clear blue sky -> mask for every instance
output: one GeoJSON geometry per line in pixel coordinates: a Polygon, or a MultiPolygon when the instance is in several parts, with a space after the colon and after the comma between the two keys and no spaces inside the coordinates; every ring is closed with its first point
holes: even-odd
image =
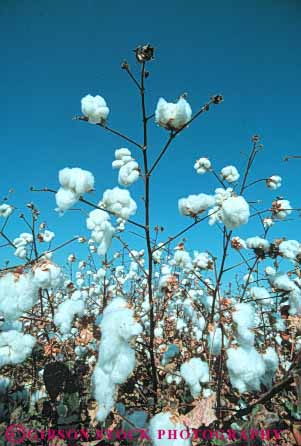
{"type": "MultiPolygon", "coordinates": [[[[293,0],[227,1],[220,0],[206,1],[110,1],[90,0],[40,1],[2,0],[0,4],[1,61],[0,82],[1,94],[0,123],[1,170],[0,185],[1,197],[11,186],[16,190],[11,202],[21,208],[23,204],[33,199],[41,209],[43,217],[54,231],[60,232],[59,241],[84,231],[84,217],[76,212],[60,218],[54,212],[54,196],[31,194],[29,185],[57,187],[57,170],[66,166],[78,166],[92,171],[96,178],[95,202],[105,189],[116,185],[117,172],[111,169],[114,150],[125,145],[116,138],[89,124],[71,121],[72,116],[80,113],[80,98],[86,94],[100,94],[105,97],[111,110],[109,124],[140,139],[139,104],[135,88],[119,65],[124,58],[134,63],[132,49],[148,41],[156,47],[156,58],[150,67],[151,73],[148,83],[148,110],[152,112],[160,95],[171,101],[183,92],[188,92],[188,98],[194,112],[214,93],[223,93],[225,100],[220,106],[215,107],[180,136],[154,175],[152,190],[153,202],[152,223],[165,226],[169,236],[189,222],[178,214],[177,199],[190,193],[213,192],[216,184],[213,178],[194,174],[193,162],[202,155],[209,156],[217,170],[228,164],[234,164],[240,169],[246,159],[240,154],[249,150],[251,136],[256,133],[261,135],[265,148],[257,162],[255,178],[278,174],[284,177],[284,186],[278,193],[290,199],[295,208],[301,206],[299,180],[301,161],[282,162],[286,154],[301,154],[300,111],[301,94],[300,90],[301,68],[301,3],[293,0]]],[[[205,227],[190,234],[192,245],[201,250],[217,246],[217,231],[205,227]]],[[[284,235],[295,238],[299,236],[300,221],[296,218],[285,225],[275,225],[272,236],[284,235]]],[[[167,133],[153,125],[150,150],[155,156],[167,137],[167,133]]],[[[271,199],[276,195],[262,185],[254,190],[253,198],[271,199]]],[[[251,224],[242,234],[255,235],[255,228],[251,224]]],[[[135,185],[132,189],[134,197],[139,201],[140,189],[135,185]]]]}

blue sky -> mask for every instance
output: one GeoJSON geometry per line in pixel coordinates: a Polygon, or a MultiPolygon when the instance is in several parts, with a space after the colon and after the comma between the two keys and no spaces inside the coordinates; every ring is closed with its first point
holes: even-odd
{"type": "MultiPolygon", "coordinates": [[[[197,176],[192,165],[199,156],[209,156],[216,170],[233,163],[241,170],[245,162],[245,155],[251,147],[250,139],[253,134],[260,134],[265,147],[256,164],[252,179],[276,174],[283,176],[284,186],[278,193],[291,200],[293,207],[301,206],[299,183],[301,160],[282,162],[286,154],[301,154],[300,116],[301,40],[301,6],[299,1],[270,0],[252,1],[175,1],[145,3],[131,0],[106,2],[93,0],[37,1],[2,0],[0,6],[1,92],[0,129],[1,164],[0,193],[2,197],[11,186],[15,191],[10,201],[20,209],[27,201],[34,201],[41,210],[43,218],[58,235],[58,242],[85,231],[83,214],[71,213],[61,218],[53,211],[55,204],[53,195],[29,193],[29,185],[57,187],[57,170],[66,166],[78,166],[92,171],[96,178],[95,203],[105,190],[116,185],[118,175],[111,168],[114,150],[125,145],[122,141],[89,124],[71,121],[72,116],[80,113],[80,98],[88,93],[104,95],[111,110],[109,125],[141,140],[139,100],[134,86],[119,66],[125,58],[134,66],[132,49],[141,44],[150,42],[156,49],[155,61],[149,66],[151,74],[147,82],[147,109],[152,112],[160,95],[171,101],[186,91],[194,112],[214,93],[223,93],[225,101],[193,124],[178,138],[152,178],[152,225],[160,224],[166,228],[165,236],[174,234],[189,222],[178,214],[177,199],[192,193],[212,193],[217,185],[211,176],[197,176]]],[[[201,250],[218,248],[218,232],[206,224],[190,234],[190,246],[201,250]]],[[[300,222],[295,213],[293,221],[273,227],[272,236],[299,237],[300,222]]],[[[150,155],[153,160],[167,138],[166,132],[151,124],[150,155]]],[[[275,195],[260,184],[246,198],[271,200],[275,195]]],[[[256,235],[257,227],[253,223],[238,233],[249,236],[256,235]]],[[[135,185],[131,190],[141,208],[139,185],[135,185]]],[[[11,232],[21,229],[16,221],[11,224],[11,232]]]]}

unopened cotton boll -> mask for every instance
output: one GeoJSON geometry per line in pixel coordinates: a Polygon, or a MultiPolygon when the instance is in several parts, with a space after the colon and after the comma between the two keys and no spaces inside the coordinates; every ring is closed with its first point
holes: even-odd
{"type": "Polygon", "coordinates": [[[189,385],[191,394],[195,398],[199,396],[201,389],[201,384],[209,383],[209,368],[207,363],[198,358],[193,358],[186,362],[181,365],[180,370],[181,375],[187,384],[189,385]]]}
{"type": "Polygon", "coordinates": [[[192,111],[190,106],[188,102],[182,97],[175,103],[168,103],[165,99],[161,98],[158,101],[155,113],[155,118],[156,122],[160,126],[169,130],[178,130],[182,128],[186,124],[190,121],[192,115],[192,111]]]}
{"type": "Polygon", "coordinates": [[[164,446],[191,446],[191,436],[187,428],[184,424],[178,423],[172,421],[173,415],[169,412],[162,412],[157,414],[150,420],[149,427],[149,434],[154,446],[160,446],[164,443],[164,446]],[[176,438],[168,438],[167,432],[176,432],[176,438]],[[166,432],[166,433],[161,439],[158,435],[159,431],[166,432]],[[187,439],[185,435],[180,436],[180,431],[187,431],[187,439]]]}
{"type": "Polygon", "coordinates": [[[97,94],[94,98],[90,93],[81,99],[81,108],[83,115],[87,117],[89,122],[93,124],[104,124],[106,121],[109,113],[109,109],[104,98],[97,94]]]}
{"type": "Polygon", "coordinates": [[[280,243],[279,247],[279,251],[282,256],[288,259],[290,259],[294,260],[299,253],[300,251],[300,244],[298,241],[294,240],[288,240],[280,243]]]}
{"type": "Polygon", "coordinates": [[[230,183],[234,182],[238,180],[240,176],[235,166],[230,165],[225,167],[221,170],[221,177],[229,183],[230,183]]]}
{"type": "Polygon", "coordinates": [[[195,217],[206,210],[210,207],[214,205],[215,201],[213,196],[202,193],[198,195],[190,195],[186,198],[182,198],[178,201],[178,205],[179,211],[181,215],[195,217]]]}
{"type": "Polygon", "coordinates": [[[205,157],[204,157],[197,160],[194,165],[194,168],[199,175],[202,175],[210,171],[211,167],[211,163],[209,159],[205,157]]]}
{"type": "Polygon", "coordinates": [[[12,206],[5,203],[1,205],[0,206],[0,217],[7,218],[11,215],[13,211],[13,207],[12,206]]]}
{"type": "Polygon", "coordinates": [[[280,176],[274,175],[273,175],[266,180],[266,184],[269,189],[275,190],[281,187],[282,182],[282,178],[280,176]]]}
{"type": "Polygon", "coordinates": [[[14,330],[11,330],[0,333],[0,367],[4,366],[2,365],[17,364],[23,362],[31,353],[33,347],[35,343],[35,338],[28,334],[24,334],[14,330]]]}
{"type": "Polygon", "coordinates": [[[106,209],[122,219],[127,220],[130,216],[136,214],[137,206],[135,202],[132,198],[128,190],[121,189],[117,187],[106,190],[103,195],[102,202],[99,204],[106,208],[106,209]]]}
{"type": "Polygon", "coordinates": [[[224,201],[221,208],[221,218],[226,228],[231,230],[243,225],[247,224],[250,216],[249,206],[245,199],[241,196],[236,196],[238,197],[233,196],[224,201]]]}

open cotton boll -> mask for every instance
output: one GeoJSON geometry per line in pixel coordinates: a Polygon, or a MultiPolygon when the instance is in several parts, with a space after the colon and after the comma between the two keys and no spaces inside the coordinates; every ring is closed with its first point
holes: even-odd
{"type": "Polygon", "coordinates": [[[112,242],[113,234],[114,236],[115,231],[114,227],[110,224],[110,217],[107,212],[99,209],[95,209],[89,213],[89,216],[86,221],[87,228],[92,231],[91,233],[91,237],[95,242],[99,244],[98,250],[97,251],[99,255],[105,255],[110,247],[112,242]]]}
{"type": "Polygon", "coordinates": [[[56,313],[54,317],[54,323],[58,326],[61,333],[66,334],[70,333],[72,322],[76,314],[80,316],[84,313],[84,302],[80,292],[75,292],[70,299],[63,302],[59,305],[56,313]]]}
{"type": "Polygon", "coordinates": [[[80,196],[71,190],[66,188],[60,187],[55,196],[57,206],[56,210],[62,213],[69,209],[77,202],[80,197],[80,196]]]}
{"type": "Polygon", "coordinates": [[[255,334],[249,329],[254,328],[255,324],[255,311],[254,307],[250,304],[244,303],[240,303],[235,305],[235,310],[232,315],[232,319],[236,324],[236,328],[235,332],[238,343],[242,346],[250,346],[254,345],[255,339],[255,334]]]}
{"type": "Polygon", "coordinates": [[[172,264],[173,264],[180,267],[184,269],[191,269],[192,267],[192,261],[190,256],[188,252],[183,250],[177,250],[174,255],[172,262],[172,264]]]}
{"type": "Polygon", "coordinates": [[[282,255],[285,258],[294,260],[299,253],[300,251],[300,244],[298,241],[294,240],[288,240],[280,243],[279,247],[279,251],[282,255]]]}
{"type": "Polygon", "coordinates": [[[225,167],[221,170],[221,178],[225,180],[230,183],[234,182],[238,180],[240,176],[235,166],[230,165],[225,167]]]}
{"type": "Polygon", "coordinates": [[[65,277],[60,267],[53,263],[49,261],[45,261],[40,263],[33,269],[34,273],[34,281],[37,287],[44,288],[57,288],[62,286],[65,277]]]}
{"type": "Polygon", "coordinates": [[[35,338],[28,334],[24,334],[14,330],[2,332],[0,334],[0,367],[4,366],[2,365],[17,364],[23,362],[30,354],[35,343],[35,338]]]}
{"type": "Polygon", "coordinates": [[[204,270],[208,269],[212,269],[213,265],[213,261],[209,254],[206,252],[202,252],[194,251],[194,254],[193,265],[197,268],[204,270]]]}
{"type": "Polygon", "coordinates": [[[45,230],[44,233],[41,234],[42,240],[43,242],[50,243],[55,237],[55,233],[51,231],[47,230],[45,230]]]}
{"type": "Polygon", "coordinates": [[[231,348],[227,350],[227,354],[228,358],[226,362],[229,374],[231,385],[236,388],[242,393],[248,391],[259,391],[262,378],[264,376],[266,369],[265,363],[261,355],[252,347],[239,347],[237,348],[231,348]]]}
{"type": "Polygon", "coordinates": [[[209,368],[207,363],[198,358],[193,358],[186,362],[181,365],[180,370],[181,375],[187,384],[189,385],[191,394],[195,398],[200,395],[201,388],[201,384],[208,383],[209,381],[209,368]]]}
{"type": "Polygon", "coordinates": [[[284,199],[281,199],[273,201],[272,206],[272,210],[274,218],[278,220],[285,220],[287,216],[291,214],[292,213],[292,209],[289,201],[284,199]]]}
{"type": "Polygon", "coordinates": [[[125,164],[121,167],[119,171],[118,180],[119,184],[126,187],[127,186],[131,185],[139,179],[139,174],[140,176],[138,163],[135,161],[130,161],[125,164]]]}
{"type": "Polygon", "coordinates": [[[279,365],[279,359],[277,354],[274,348],[270,347],[268,347],[266,351],[262,356],[263,359],[265,364],[265,373],[262,378],[262,383],[266,385],[267,387],[271,387],[274,375],[279,365]]]}
{"type": "Polygon", "coordinates": [[[275,190],[281,187],[282,182],[282,178],[280,176],[274,175],[273,175],[266,180],[266,184],[269,189],[275,190]]]}
{"type": "Polygon", "coordinates": [[[197,160],[194,165],[194,168],[199,175],[202,175],[210,171],[211,167],[211,163],[209,159],[205,157],[204,157],[197,160]]]}
{"type": "Polygon", "coordinates": [[[300,288],[295,285],[295,287],[289,294],[289,302],[290,306],[289,313],[292,315],[300,315],[301,313],[301,292],[300,288]]]}
{"type": "Polygon", "coordinates": [[[13,211],[13,207],[12,206],[5,203],[1,205],[0,206],[0,217],[7,218],[11,215],[13,211]]]}
{"type": "Polygon", "coordinates": [[[255,286],[257,287],[252,287],[250,290],[250,295],[253,299],[257,301],[257,303],[264,306],[267,305],[271,304],[273,302],[269,293],[267,289],[263,287],[259,287],[255,286]]]}
{"type": "Polygon", "coordinates": [[[34,282],[32,273],[24,273],[20,274],[8,273],[0,277],[0,312],[4,317],[5,319],[14,320],[18,318],[26,311],[30,310],[36,303],[38,299],[37,287],[34,282]]]}
{"type": "Polygon", "coordinates": [[[293,281],[289,279],[288,275],[285,273],[279,272],[273,275],[272,274],[268,275],[268,279],[271,285],[277,290],[286,291],[290,291],[295,290],[296,286],[293,281]]]}
{"type": "Polygon", "coordinates": [[[186,124],[190,121],[192,115],[192,111],[190,106],[188,102],[182,97],[175,103],[168,103],[165,99],[161,98],[158,101],[155,113],[155,118],[156,122],[160,126],[169,130],[178,130],[182,128],[186,124]]]}
{"type": "Polygon", "coordinates": [[[109,113],[109,109],[104,98],[98,95],[94,97],[89,94],[81,99],[81,108],[83,115],[87,117],[89,122],[93,124],[97,124],[99,123],[104,124],[107,119],[109,113]]]}
{"type": "Polygon", "coordinates": [[[198,195],[190,195],[186,198],[181,198],[178,202],[178,208],[181,215],[194,217],[208,209],[210,207],[214,205],[215,201],[213,196],[202,193],[198,195]]]}
{"type": "MultiPolygon", "coordinates": [[[[179,435],[181,431],[186,431],[187,427],[183,424],[179,423],[174,423],[172,420],[173,415],[169,412],[162,412],[157,414],[150,420],[149,427],[149,434],[152,441],[153,446],[162,446],[160,445],[169,446],[191,446],[191,439],[183,436],[184,440],[179,435]],[[168,439],[167,433],[168,431],[172,432],[176,432],[176,439],[172,438],[168,439]],[[166,432],[166,434],[160,439],[159,435],[159,431],[166,432]]],[[[191,437],[191,435],[188,436],[191,437]]]]}
{"type": "Polygon", "coordinates": [[[268,217],[267,217],[263,219],[263,225],[265,229],[272,227],[275,223],[272,218],[268,217]]]}
{"type": "Polygon", "coordinates": [[[226,228],[231,230],[245,224],[247,224],[250,216],[249,206],[245,199],[241,196],[236,196],[238,197],[233,196],[224,201],[221,208],[221,218],[226,228]]]}
{"type": "Polygon", "coordinates": [[[92,173],[88,171],[84,170],[80,168],[69,168],[67,167],[59,171],[59,181],[62,187],[72,190],[76,194],[81,195],[85,193],[90,192],[94,187],[94,177],[92,173]]]}
{"type": "Polygon", "coordinates": [[[270,242],[269,244],[268,240],[261,238],[257,236],[256,236],[246,239],[246,242],[247,248],[252,249],[260,249],[264,251],[264,252],[268,252],[270,247],[270,242]]]}
{"type": "Polygon", "coordinates": [[[222,205],[223,202],[232,196],[233,190],[232,188],[222,189],[224,188],[216,188],[215,191],[214,198],[217,205],[222,205]]]}
{"type": "Polygon", "coordinates": [[[113,213],[117,216],[127,220],[130,216],[136,214],[137,206],[135,202],[132,198],[128,190],[121,189],[117,187],[114,188],[106,190],[103,195],[102,202],[99,204],[102,205],[109,211],[113,213]]]}
{"type": "Polygon", "coordinates": [[[97,419],[102,422],[104,421],[114,406],[115,401],[114,397],[116,388],[114,384],[111,380],[109,375],[108,375],[98,366],[96,366],[93,373],[93,386],[95,399],[97,400],[98,404],[97,419]]]}

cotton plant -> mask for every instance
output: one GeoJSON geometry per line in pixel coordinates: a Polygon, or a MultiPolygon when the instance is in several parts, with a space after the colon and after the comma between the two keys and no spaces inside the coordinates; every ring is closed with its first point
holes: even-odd
{"type": "Polygon", "coordinates": [[[111,245],[115,230],[113,226],[110,221],[110,215],[104,211],[100,209],[95,209],[89,213],[89,216],[86,221],[87,228],[91,231],[91,237],[94,242],[98,245],[97,251],[99,255],[105,255],[108,251],[111,245]]]}
{"type": "Polygon", "coordinates": [[[67,167],[59,171],[59,182],[61,186],[56,194],[56,198],[57,210],[62,213],[71,208],[79,199],[83,195],[88,192],[92,191],[94,188],[94,177],[92,173],[88,171],[84,170],[80,168],[69,168],[67,167]]]}
{"type": "Polygon", "coordinates": [[[118,179],[119,185],[126,187],[131,185],[139,179],[140,173],[139,165],[132,156],[130,150],[126,148],[120,148],[115,151],[115,159],[112,164],[112,168],[119,169],[118,179]]]}
{"type": "Polygon", "coordinates": [[[81,98],[81,109],[83,114],[88,120],[92,124],[105,124],[110,110],[109,109],[104,98],[99,95],[93,96],[89,94],[81,98]]]}
{"type": "Polygon", "coordinates": [[[187,125],[191,119],[192,113],[191,107],[184,97],[182,97],[175,103],[171,103],[167,102],[164,98],[160,98],[157,104],[155,112],[155,119],[158,125],[168,130],[172,130],[176,131],[187,125]]]}
{"type": "Polygon", "coordinates": [[[197,160],[194,165],[194,169],[195,169],[197,174],[202,175],[208,172],[210,172],[211,168],[211,163],[209,159],[205,157],[202,157],[197,160]]]}

